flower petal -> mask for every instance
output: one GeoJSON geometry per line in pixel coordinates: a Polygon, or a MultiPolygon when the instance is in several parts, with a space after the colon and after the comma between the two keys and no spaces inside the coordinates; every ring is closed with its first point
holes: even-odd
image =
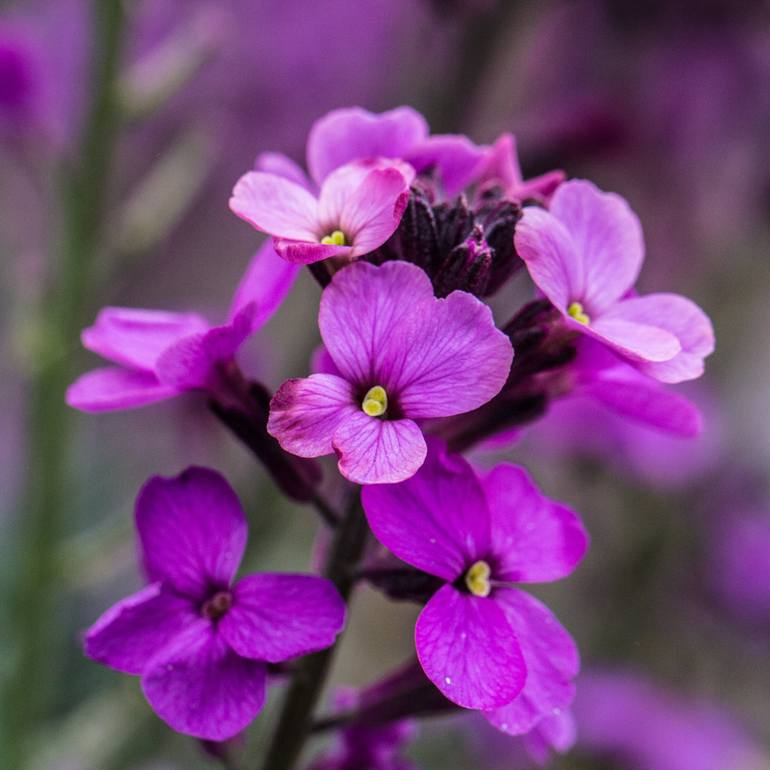
{"type": "Polygon", "coordinates": [[[370,526],[377,539],[403,561],[424,571],[452,582],[459,577],[466,566],[487,555],[490,542],[489,512],[483,490],[472,468],[460,455],[450,454],[439,440],[431,439],[426,460],[418,472],[408,480],[398,484],[367,486],[362,491],[362,503],[370,526]]]}
{"type": "Polygon", "coordinates": [[[498,561],[495,577],[504,581],[531,583],[554,581],[569,575],[584,556],[588,545],[588,537],[579,518],[572,510],[545,497],[537,488],[525,470],[511,464],[500,464],[481,480],[491,517],[491,529],[492,547],[498,561]]]}
{"type": "Polygon", "coordinates": [[[568,232],[559,220],[550,213],[535,206],[527,206],[515,228],[514,241],[516,251],[526,265],[531,278],[537,286],[555,306],[564,312],[570,303],[580,299],[583,294],[583,255],[579,253],[568,232]]]}
{"type": "Polygon", "coordinates": [[[514,735],[526,733],[544,718],[559,714],[569,706],[574,697],[575,689],[572,680],[579,671],[579,656],[574,641],[549,610],[540,602],[524,592],[514,589],[499,589],[494,596],[518,638],[527,671],[526,683],[518,696],[502,707],[486,713],[486,718],[504,732],[514,735]]]}
{"type": "Polygon", "coordinates": [[[163,581],[184,595],[200,601],[212,588],[224,588],[230,584],[242,557],[247,535],[245,515],[235,494],[222,476],[213,470],[191,467],[174,478],[153,477],[142,488],[136,503],[136,524],[142,547],[146,572],[152,581],[163,581]]]}
{"type": "Polygon", "coordinates": [[[464,135],[432,135],[413,149],[406,157],[418,173],[434,170],[438,173],[446,197],[453,197],[478,178],[484,164],[487,148],[476,145],[464,135]]]}
{"type": "Polygon", "coordinates": [[[277,237],[314,242],[319,242],[318,202],[315,197],[303,187],[283,177],[256,171],[243,175],[236,184],[229,202],[230,209],[238,216],[248,222],[257,229],[277,237]]]}
{"type": "Polygon", "coordinates": [[[400,107],[376,115],[358,107],[334,110],[314,123],[309,133],[307,147],[307,162],[311,175],[319,184],[335,169],[353,160],[378,157],[393,158],[403,158],[413,146],[422,141],[428,135],[428,127],[424,118],[410,107],[400,107]]]}
{"type": "Polygon", "coordinates": [[[251,319],[252,331],[261,327],[268,321],[280,306],[293,285],[300,269],[298,265],[288,263],[277,254],[271,239],[267,239],[251,260],[236,290],[228,318],[232,322],[236,315],[249,304],[254,303],[256,307],[251,319]]]}
{"type": "Polygon", "coordinates": [[[180,392],[177,388],[160,383],[155,374],[149,371],[141,371],[116,367],[103,367],[87,372],[68,387],[65,397],[67,405],[82,411],[95,413],[135,408],[174,397],[180,392]]]}
{"type": "Polygon", "coordinates": [[[570,299],[582,301],[589,309],[589,313],[600,314],[633,286],[639,274],[644,258],[644,241],[640,222],[625,200],[617,194],[602,192],[593,183],[583,180],[571,180],[559,186],[550,203],[549,210],[565,227],[582,259],[584,281],[582,294],[570,299]]]}
{"type": "Polygon", "coordinates": [[[162,311],[113,307],[107,307],[100,310],[94,325],[83,330],[81,337],[85,347],[106,359],[133,369],[151,370],[160,355],[172,344],[184,336],[205,330],[209,325],[202,317],[194,313],[175,313],[162,311]]]}
{"type": "Polygon", "coordinates": [[[423,463],[427,451],[423,435],[416,423],[409,419],[387,420],[369,416],[359,409],[344,419],[336,430],[332,439],[332,445],[339,458],[338,465],[341,474],[356,484],[387,484],[400,482],[412,476],[423,463]]]}
{"type": "Polygon", "coordinates": [[[495,600],[461,593],[451,585],[445,585],[429,601],[418,618],[415,630],[415,641],[418,658],[427,676],[448,699],[464,708],[479,709],[493,709],[508,703],[516,697],[521,690],[527,677],[527,670],[517,638],[501,608],[495,600]]]}
{"type": "Polygon", "coordinates": [[[356,402],[353,385],[340,377],[327,374],[314,374],[307,378],[286,380],[272,398],[267,428],[269,433],[276,438],[285,450],[303,457],[316,457],[333,453],[332,438],[339,425],[349,416],[360,410],[360,405],[356,402]]]}
{"type": "Polygon", "coordinates": [[[302,168],[293,160],[284,154],[276,152],[263,152],[258,155],[255,162],[253,171],[263,172],[284,178],[299,185],[312,192],[312,184],[302,168]]]}
{"type": "Polygon", "coordinates": [[[331,581],[310,575],[286,574],[260,574],[243,577],[233,588],[234,604],[219,624],[219,631],[233,650],[244,657],[272,662],[278,662],[326,648],[333,644],[345,623],[345,604],[331,581]]]}
{"type": "Polygon", "coordinates": [[[193,604],[188,600],[163,590],[159,583],[154,583],[124,599],[107,610],[87,631],[84,642],[86,655],[126,674],[139,675],[154,656],[199,619],[193,604]]]}
{"type": "Polygon", "coordinates": [[[213,629],[211,622],[201,620],[201,625],[180,636],[174,646],[155,657],[141,679],[145,696],[156,713],[176,731],[207,740],[222,741],[231,738],[248,726],[262,708],[265,699],[266,671],[265,664],[238,656],[213,629]]]}
{"type": "Polygon", "coordinates": [[[295,265],[311,264],[326,259],[334,257],[349,258],[353,250],[351,246],[342,246],[322,244],[318,242],[295,240],[284,238],[273,238],[273,245],[276,253],[286,261],[295,265]]]}
{"type": "MultiPolygon", "coordinates": [[[[625,320],[614,314],[614,318],[609,313],[594,320],[587,326],[574,321],[569,322],[573,328],[609,345],[613,349],[634,362],[668,361],[680,352],[681,347],[676,337],[665,330],[654,325],[625,320]]],[[[625,303],[619,303],[610,311],[612,312],[625,303]]]]}

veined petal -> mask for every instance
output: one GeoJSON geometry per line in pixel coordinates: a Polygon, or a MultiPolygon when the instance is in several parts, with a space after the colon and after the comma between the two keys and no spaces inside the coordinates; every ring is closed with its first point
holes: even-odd
{"type": "Polygon", "coordinates": [[[492,547],[498,561],[496,575],[497,579],[514,582],[533,583],[554,581],[569,575],[584,556],[588,545],[588,536],[579,518],[572,510],[549,499],[540,492],[524,469],[510,464],[500,464],[481,480],[491,517],[491,531],[492,547]]]}
{"type": "Polygon", "coordinates": [[[385,420],[367,415],[359,408],[351,415],[346,417],[336,429],[332,439],[333,448],[339,457],[338,466],[341,474],[356,484],[388,484],[400,482],[412,476],[423,463],[427,451],[424,437],[416,423],[409,419],[385,420]]]}
{"type": "Polygon", "coordinates": [[[356,403],[354,388],[349,382],[335,375],[315,374],[307,378],[286,380],[275,393],[271,402],[267,429],[270,434],[276,438],[285,450],[303,457],[316,457],[333,453],[332,438],[339,425],[346,419],[360,409],[360,404],[356,403]]]}
{"type": "Polygon", "coordinates": [[[614,317],[606,315],[591,320],[590,324],[585,325],[569,320],[570,325],[575,329],[603,342],[625,357],[633,361],[645,362],[670,360],[681,351],[680,343],[674,335],[655,325],[626,320],[614,314],[614,317]]]}
{"type": "Polygon", "coordinates": [[[367,486],[362,490],[362,503],[370,526],[377,539],[397,556],[410,565],[448,581],[455,581],[467,565],[487,556],[490,543],[490,516],[483,490],[470,465],[459,455],[449,454],[439,440],[431,439],[425,462],[416,474],[402,483],[367,486]]]}
{"type": "Polygon", "coordinates": [[[219,623],[219,631],[233,650],[244,657],[272,662],[278,662],[329,647],[343,628],[345,617],[345,604],[331,581],[311,575],[283,574],[260,574],[243,577],[233,588],[233,605],[219,623]]]}
{"type": "Polygon", "coordinates": [[[559,186],[550,203],[549,211],[565,228],[582,260],[584,281],[582,294],[572,296],[570,300],[580,300],[590,308],[589,313],[599,315],[633,286],[639,274],[644,258],[644,245],[641,224],[625,200],[617,194],[603,192],[590,182],[583,180],[570,180],[559,186]]]}
{"type": "Polygon", "coordinates": [[[198,621],[199,617],[192,602],[162,589],[160,583],[154,583],[115,604],[100,617],[87,632],[84,641],[86,654],[93,659],[125,673],[135,675],[141,674],[149,661],[162,649],[172,643],[176,637],[198,621]]]}
{"type": "Polygon", "coordinates": [[[295,265],[311,264],[326,259],[334,257],[349,258],[353,250],[351,246],[343,246],[324,244],[317,242],[295,240],[284,238],[273,238],[273,245],[276,253],[286,261],[295,265]]]}
{"type": "Polygon", "coordinates": [[[136,503],[136,524],[142,548],[146,572],[151,580],[164,582],[186,596],[200,601],[212,587],[225,587],[230,584],[242,557],[247,535],[245,516],[236,495],[221,475],[210,469],[192,467],[173,478],[153,477],[142,488],[136,503]]]}
{"type": "Polygon", "coordinates": [[[418,618],[415,630],[415,641],[418,658],[427,676],[448,699],[464,708],[477,709],[493,709],[511,702],[521,691],[527,677],[527,670],[517,637],[503,611],[495,600],[461,593],[451,585],[445,585],[429,601],[418,618]]]}
{"type": "Polygon", "coordinates": [[[318,203],[315,197],[303,187],[281,176],[253,171],[242,176],[236,185],[229,203],[230,209],[238,216],[248,222],[257,229],[277,237],[303,241],[318,242],[323,234],[319,232],[318,203]]]}
{"type": "Polygon", "coordinates": [[[248,726],[262,708],[265,699],[266,669],[264,662],[251,660],[238,656],[215,631],[211,623],[202,619],[200,626],[178,637],[175,646],[163,651],[153,659],[142,677],[142,686],[145,696],[156,713],[176,731],[207,740],[222,741],[231,738],[248,726]]]}
{"type": "Polygon", "coordinates": [[[68,387],[65,397],[67,405],[82,411],[95,413],[135,408],[168,399],[178,395],[180,389],[161,383],[153,372],[113,367],[105,367],[95,369],[84,374],[68,387]]]}

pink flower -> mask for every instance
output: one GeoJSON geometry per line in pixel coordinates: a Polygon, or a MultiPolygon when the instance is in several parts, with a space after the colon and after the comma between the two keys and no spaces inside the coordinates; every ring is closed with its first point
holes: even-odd
{"type": "Polygon", "coordinates": [[[500,390],[509,372],[513,353],[508,337],[495,328],[490,309],[471,295],[457,290],[444,299],[435,298],[428,276],[417,266],[395,260],[378,267],[361,261],[339,271],[322,295],[319,314],[320,333],[337,374],[324,373],[286,381],[272,398],[268,430],[287,451],[305,458],[337,453],[340,472],[352,482],[364,484],[398,482],[410,477],[422,465],[426,452],[425,440],[416,420],[460,414],[482,405],[500,390]]]}
{"type": "Polygon", "coordinates": [[[362,500],[369,523],[377,539],[403,561],[444,581],[444,585],[432,596],[418,618],[415,631],[416,653],[427,676],[447,698],[465,708],[483,710],[488,721],[509,734],[525,734],[543,719],[570,705],[574,692],[572,681],[580,664],[573,640],[544,605],[515,586],[521,583],[551,582],[569,575],[584,555],[589,540],[575,512],[542,496],[523,469],[503,463],[481,480],[462,457],[448,454],[443,446],[433,439],[424,467],[411,479],[398,485],[376,485],[363,488],[362,500]]]}
{"type": "Polygon", "coordinates": [[[624,199],[612,193],[603,193],[588,181],[574,180],[562,184],[553,196],[548,211],[535,207],[527,207],[516,229],[515,246],[537,286],[562,313],[568,326],[606,344],[646,373],[662,381],[672,383],[699,377],[703,371],[703,359],[714,350],[714,336],[710,321],[700,308],[683,296],[667,293],[629,296],[643,263],[644,249],[641,227],[637,218],[624,199]]]}

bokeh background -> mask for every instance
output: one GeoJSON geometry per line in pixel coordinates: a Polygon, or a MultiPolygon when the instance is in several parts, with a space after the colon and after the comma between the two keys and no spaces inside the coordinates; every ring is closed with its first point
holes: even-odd
{"type": "MultiPolygon", "coordinates": [[[[580,643],[584,667],[576,709],[580,734],[575,751],[552,762],[560,770],[762,770],[770,768],[770,192],[770,14],[766,3],[746,0],[313,0],[27,0],[0,4],[0,588],[0,676],[2,683],[0,765],[16,770],[139,770],[208,767],[211,763],[194,741],[171,733],[144,704],[136,682],[83,659],[79,635],[107,606],[139,585],[130,519],[135,492],[150,474],[174,474],[192,462],[224,471],[247,505],[252,535],[247,568],[307,569],[316,529],[311,512],[280,500],[263,472],[194,396],[132,412],[90,417],[69,412],[61,399],[65,384],[95,361],[79,349],[78,332],[103,304],[197,310],[218,319],[260,238],[227,210],[228,191],[261,150],[280,150],[301,161],[311,121],[331,108],[356,104],[375,110],[409,103],[427,116],[434,132],[464,132],[480,143],[513,130],[527,175],[558,167],[623,194],[643,219],[648,253],[641,289],[680,291],[699,302],[715,321],[718,345],[704,378],[684,390],[703,408],[707,428],[697,441],[670,439],[574,402],[557,405],[509,454],[529,468],[547,492],[581,511],[593,536],[592,551],[574,577],[540,593],[580,643]]],[[[364,684],[411,655],[414,607],[391,604],[366,588],[359,592],[334,676],[336,683],[364,684]]],[[[426,721],[409,753],[425,770],[524,770],[532,766],[519,741],[495,734],[479,720],[469,717],[426,721]]],[[[285,306],[244,352],[244,369],[272,386],[306,371],[316,337],[317,286],[304,274],[285,306]]],[[[274,718],[275,696],[248,736],[253,758],[274,718]]],[[[495,310],[505,315],[508,296],[497,299],[495,310]]]]}

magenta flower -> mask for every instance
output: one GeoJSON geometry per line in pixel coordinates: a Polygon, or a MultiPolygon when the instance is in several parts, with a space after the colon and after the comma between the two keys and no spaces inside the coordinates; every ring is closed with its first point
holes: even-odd
{"type": "Polygon", "coordinates": [[[174,478],[154,477],[147,482],[136,501],[136,521],[144,567],[151,584],[113,606],[86,632],[85,649],[88,656],[124,673],[141,676],[143,692],[155,712],[175,730],[209,740],[226,740],[245,728],[261,709],[265,698],[266,662],[279,662],[330,646],[344,625],[345,605],[331,582],[311,575],[267,574],[248,575],[233,583],[247,541],[246,519],[234,492],[220,475],[208,469],[191,468],[174,478]]]}
{"type": "Polygon", "coordinates": [[[362,499],[367,518],[377,539],[403,561],[446,582],[421,611],[414,631],[417,656],[428,678],[447,698],[463,707],[482,710],[489,721],[507,734],[525,734],[544,717],[556,714],[570,704],[574,690],[572,682],[580,664],[573,640],[544,605],[515,586],[520,583],[551,582],[571,573],[586,551],[588,538],[575,512],[542,496],[524,470],[509,464],[500,465],[484,478],[479,480],[468,463],[458,455],[451,455],[434,439],[424,466],[415,476],[402,484],[364,487],[362,499]]]}
{"type": "Polygon", "coordinates": [[[339,167],[324,180],[317,197],[304,186],[288,176],[289,169],[282,169],[280,174],[255,171],[247,172],[236,184],[229,204],[232,211],[257,229],[273,236],[276,251],[289,262],[308,264],[332,257],[354,258],[373,251],[390,237],[399,224],[408,200],[411,168],[373,158],[339,167]]]}
{"type": "Polygon", "coordinates": [[[475,409],[495,395],[506,381],[514,352],[507,337],[495,328],[490,309],[471,295],[457,290],[444,299],[435,298],[429,278],[419,267],[395,260],[378,267],[361,261],[338,272],[322,295],[318,324],[325,347],[338,374],[323,373],[284,382],[271,401],[268,430],[287,451],[305,458],[337,453],[340,472],[352,482],[364,484],[399,482],[411,476],[422,465],[426,452],[425,440],[416,420],[454,415],[475,409]]]}
{"type": "Polygon", "coordinates": [[[515,246],[537,286],[562,313],[568,326],[606,344],[646,373],[664,382],[677,382],[698,377],[703,373],[703,361],[714,349],[713,329],[707,316],[691,301],[679,295],[667,293],[634,296],[630,295],[642,264],[644,249],[641,227],[636,216],[622,198],[612,193],[603,193],[588,181],[572,180],[561,185],[554,194],[548,211],[535,207],[527,207],[516,229],[515,246]]]}
{"type": "Polygon", "coordinates": [[[104,308],[99,314],[95,324],[82,332],[82,340],[85,347],[118,365],[96,369],[83,375],[67,389],[66,400],[70,406],[86,412],[99,412],[133,408],[171,398],[187,390],[215,388],[217,380],[217,366],[230,360],[252,333],[266,323],[282,302],[292,285],[298,269],[277,257],[268,241],[254,257],[236,292],[226,324],[214,327],[198,314],[112,307],[104,308]]]}

